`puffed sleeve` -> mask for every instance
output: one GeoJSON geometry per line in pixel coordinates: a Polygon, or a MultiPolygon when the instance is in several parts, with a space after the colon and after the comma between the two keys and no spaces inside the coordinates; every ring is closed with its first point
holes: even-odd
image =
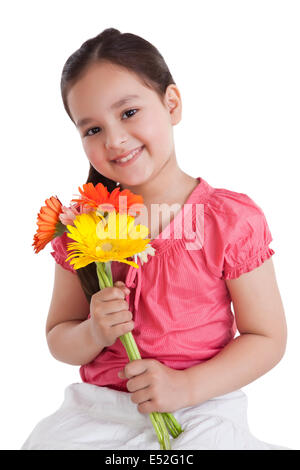
{"type": "Polygon", "coordinates": [[[73,240],[68,237],[66,232],[64,232],[62,236],[56,237],[51,241],[51,245],[54,250],[54,251],[50,253],[54,258],[56,262],[62,266],[64,268],[74,273],[75,274],[77,274],[76,271],[70,263],[69,261],[66,261],[66,259],[70,253],[71,252],[67,250],[67,243],[73,242],[71,241],[73,240]]]}
{"type": "Polygon", "coordinates": [[[224,189],[216,189],[214,194],[208,204],[207,212],[206,251],[207,261],[209,269],[216,275],[223,280],[237,278],[246,273],[258,267],[275,253],[273,249],[268,246],[272,240],[272,236],[265,216],[262,210],[248,195],[224,189]]]}

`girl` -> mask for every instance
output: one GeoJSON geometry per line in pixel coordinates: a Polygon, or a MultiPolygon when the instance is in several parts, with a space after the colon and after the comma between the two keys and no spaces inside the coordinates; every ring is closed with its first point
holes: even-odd
{"type": "Polygon", "coordinates": [[[159,444],[148,415],[152,412],[172,412],[184,431],[172,444],[172,449],[286,449],[257,440],[251,433],[247,421],[247,396],[240,389],[267,372],[277,364],[284,355],[287,337],[285,316],[271,257],[275,253],[269,246],[272,238],[264,213],[256,203],[245,194],[213,187],[203,178],[187,175],[177,164],[172,127],[181,121],[182,105],[179,90],[163,58],[155,47],[141,37],[110,28],[87,41],[69,57],[62,71],[61,89],[64,106],[80,135],[90,166],[87,182],[102,183],[111,191],[118,186],[143,196],[145,206],[149,215],[146,221],[155,255],[138,269],[118,262],[111,263],[115,286],[100,291],[94,262],[76,272],[66,259],[68,238],[65,233],[52,241],[53,255],[56,261],[54,289],[46,327],[47,340],[50,351],[57,360],[80,366],[81,383],[72,384],[66,388],[64,401],[58,411],[38,423],[21,449],[159,449],[159,444]],[[189,236],[175,237],[183,211],[186,206],[192,207],[192,230],[199,242],[188,245],[189,236]],[[142,359],[130,362],[118,336],[130,331],[134,334],[142,359]],[[165,212],[161,221],[154,222],[150,209],[156,204],[173,205],[177,208],[171,221],[165,212]],[[202,208],[201,214],[195,210],[196,206],[202,208]]]}

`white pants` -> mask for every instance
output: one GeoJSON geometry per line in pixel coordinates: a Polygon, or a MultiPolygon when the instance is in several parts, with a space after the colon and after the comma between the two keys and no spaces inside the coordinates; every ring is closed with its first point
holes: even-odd
{"type": "MultiPolygon", "coordinates": [[[[66,388],[64,400],[61,406],[56,412],[40,421],[32,431],[20,450],[96,450],[100,449],[119,450],[160,450],[160,446],[149,415],[140,413],[137,409],[137,405],[132,402],[129,393],[114,390],[107,387],[100,387],[85,383],[73,383],[66,388]]],[[[247,419],[247,397],[243,391],[239,390],[234,392],[217,397],[199,405],[178,410],[172,413],[184,431],[178,438],[174,439],[170,436],[172,450],[276,450],[284,450],[289,448],[266,443],[255,438],[249,430],[247,419]]]]}

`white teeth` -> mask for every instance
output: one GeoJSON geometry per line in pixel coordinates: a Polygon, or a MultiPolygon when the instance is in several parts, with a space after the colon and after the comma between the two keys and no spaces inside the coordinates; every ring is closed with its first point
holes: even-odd
{"type": "Polygon", "coordinates": [[[117,162],[126,162],[128,161],[136,155],[140,150],[140,148],[130,153],[128,156],[121,159],[118,159],[117,162]]]}

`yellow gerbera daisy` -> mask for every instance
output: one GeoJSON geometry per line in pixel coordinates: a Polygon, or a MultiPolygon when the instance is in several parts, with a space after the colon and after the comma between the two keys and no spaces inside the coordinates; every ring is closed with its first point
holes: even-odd
{"type": "Polygon", "coordinates": [[[106,218],[93,212],[79,214],[73,221],[73,225],[67,225],[67,235],[76,242],[67,244],[67,250],[72,252],[66,259],[66,261],[71,260],[70,263],[76,269],[82,268],[93,262],[98,262],[119,261],[133,266],[139,268],[138,264],[132,261],[128,261],[127,258],[131,257],[145,249],[150,240],[144,238],[148,233],[148,227],[141,225],[134,226],[134,218],[126,214],[119,214],[114,211],[109,213],[106,218]]]}

